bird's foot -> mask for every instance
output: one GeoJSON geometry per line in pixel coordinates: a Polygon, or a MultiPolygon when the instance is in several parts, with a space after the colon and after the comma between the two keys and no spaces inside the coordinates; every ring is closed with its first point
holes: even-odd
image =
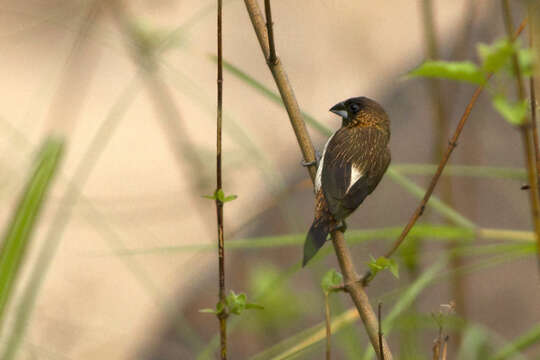
{"type": "Polygon", "coordinates": [[[348,227],[345,221],[346,220],[342,220],[340,226],[339,224],[336,228],[337,231],[346,232],[346,231],[348,227]]]}
{"type": "Polygon", "coordinates": [[[321,157],[321,153],[317,151],[315,154],[316,159],[312,161],[308,162],[304,161],[301,161],[301,165],[305,167],[312,166],[314,165],[318,167],[318,165],[320,161],[321,157]]]}

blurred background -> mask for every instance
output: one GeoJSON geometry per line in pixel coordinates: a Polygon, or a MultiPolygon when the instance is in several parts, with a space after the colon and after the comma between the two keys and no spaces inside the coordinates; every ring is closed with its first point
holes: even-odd
{"type": "MultiPolygon", "coordinates": [[[[0,168],[1,222],[6,235],[47,139],[55,139],[63,154],[27,244],[0,326],[0,349],[14,349],[9,356],[18,359],[217,359],[217,319],[198,310],[214,307],[217,300],[216,220],[214,202],[201,198],[215,190],[216,1],[134,0],[122,4],[105,1],[5,1],[0,7],[0,168]]],[[[475,107],[445,174],[435,193],[440,202],[430,202],[416,232],[409,237],[396,258],[400,269],[399,280],[386,271],[379,274],[368,290],[372,304],[383,302],[383,317],[393,314],[386,333],[396,359],[431,359],[431,348],[441,326],[449,338],[451,359],[540,359],[540,292],[527,192],[520,189],[526,181],[520,133],[492,109],[490,95],[498,91],[516,92],[512,78],[498,80],[486,90],[475,107]],[[446,315],[447,303],[456,311],[446,315]]],[[[476,87],[470,84],[406,78],[405,74],[428,58],[478,62],[476,46],[505,37],[500,1],[399,0],[380,2],[319,0],[272,1],[277,51],[303,110],[333,132],[341,122],[327,110],[336,103],[353,96],[368,96],[383,104],[391,119],[393,166],[376,190],[350,219],[348,235],[358,269],[365,270],[370,259],[384,253],[416,207],[449,137],[476,87]]],[[[224,74],[224,191],[239,198],[225,205],[226,261],[226,286],[266,308],[229,318],[229,350],[231,359],[324,359],[324,308],[320,280],[328,268],[339,268],[330,247],[304,270],[299,267],[304,236],[312,220],[314,194],[286,113],[270,94],[276,90],[242,1],[224,0],[224,58],[228,65],[224,74]]],[[[370,358],[366,334],[345,293],[330,296],[335,331],[332,339],[334,359],[370,358]]],[[[515,27],[526,16],[526,2],[511,2],[515,27]]],[[[313,127],[309,129],[315,146],[321,151],[327,136],[313,127]]]]}

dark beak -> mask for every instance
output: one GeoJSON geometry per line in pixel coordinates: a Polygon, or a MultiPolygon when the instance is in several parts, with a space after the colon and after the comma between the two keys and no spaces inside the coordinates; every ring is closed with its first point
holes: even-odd
{"type": "Polygon", "coordinates": [[[344,102],[340,102],[332,107],[329,111],[334,113],[342,117],[343,118],[347,118],[348,116],[348,115],[344,102]]]}

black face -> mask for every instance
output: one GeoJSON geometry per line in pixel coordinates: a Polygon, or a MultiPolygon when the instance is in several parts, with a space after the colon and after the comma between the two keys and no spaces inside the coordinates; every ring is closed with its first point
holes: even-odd
{"type": "Polygon", "coordinates": [[[367,98],[363,97],[356,98],[351,98],[343,102],[340,102],[330,109],[330,111],[342,117],[344,122],[348,122],[355,118],[358,113],[364,108],[366,107],[366,102],[367,98]]]}
{"type": "Polygon", "coordinates": [[[361,107],[360,106],[359,104],[355,102],[351,102],[348,106],[348,112],[349,118],[351,118],[359,112],[361,107]]]}
{"type": "Polygon", "coordinates": [[[347,124],[353,120],[357,117],[359,113],[365,113],[385,114],[383,110],[378,103],[368,98],[364,97],[354,97],[356,98],[351,98],[337,104],[329,110],[343,118],[343,124],[347,124]]]}

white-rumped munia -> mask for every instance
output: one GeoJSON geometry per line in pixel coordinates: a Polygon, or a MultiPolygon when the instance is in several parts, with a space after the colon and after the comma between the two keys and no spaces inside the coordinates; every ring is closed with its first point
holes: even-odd
{"type": "Polygon", "coordinates": [[[365,97],[355,97],[339,103],[332,107],[330,111],[342,117],[342,126],[327,140],[316,174],[315,187],[316,199],[314,220],[308,233],[304,246],[303,266],[307,263],[324,244],[329,233],[345,225],[344,219],[350,215],[377,186],[388,167],[391,159],[388,143],[390,136],[390,124],[388,116],[384,110],[377,102],[365,97]]]}

